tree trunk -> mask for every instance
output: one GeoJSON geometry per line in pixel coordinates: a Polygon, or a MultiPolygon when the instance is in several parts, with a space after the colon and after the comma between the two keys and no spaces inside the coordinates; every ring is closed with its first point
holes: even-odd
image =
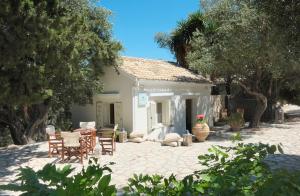
{"type": "Polygon", "coordinates": [[[267,107],[267,97],[261,93],[250,90],[248,87],[241,83],[238,84],[246,91],[247,95],[248,94],[255,97],[257,104],[255,110],[255,112],[250,122],[249,127],[251,128],[255,128],[259,127],[260,120],[267,107]]]}
{"type": "Polygon", "coordinates": [[[225,101],[225,108],[228,110],[226,111],[230,111],[229,104],[229,97],[231,94],[231,86],[232,80],[230,76],[229,75],[226,79],[225,88],[226,92],[225,101]]]}
{"type": "Polygon", "coordinates": [[[38,104],[30,106],[27,110],[28,114],[22,114],[23,109],[15,109],[9,106],[1,108],[0,122],[3,127],[8,127],[14,144],[19,145],[23,145],[37,141],[43,140],[46,138],[45,131],[45,122],[47,121],[49,106],[42,103],[43,104],[38,104]]]}
{"type": "Polygon", "coordinates": [[[28,143],[28,139],[21,130],[23,130],[23,126],[9,126],[9,128],[11,136],[12,139],[14,144],[19,145],[23,145],[28,143]]]}
{"type": "Polygon", "coordinates": [[[257,105],[256,104],[255,112],[250,122],[249,127],[254,128],[260,127],[259,126],[260,120],[265,111],[267,107],[267,99],[264,95],[260,94],[255,96],[257,105]]]}

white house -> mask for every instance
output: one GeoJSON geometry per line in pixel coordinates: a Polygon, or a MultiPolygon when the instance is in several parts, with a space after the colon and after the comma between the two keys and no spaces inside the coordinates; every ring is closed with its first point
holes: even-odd
{"type": "Polygon", "coordinates": [[[195,123],[197,114],[205,114],[210,125],[212,125],[212,105],[210,100],[211,86],[211,82],[203,77],[195,74],[186,69],[179,67],[173,63],[159,60],[155,60],[127,57],[122,57],[123,62],[118,68],[118,72],[112,67],[106,68],[103,80],[104,87],[103,93],[95,95],[93,105],[81,106],[73,106],[72,111],[73,124],[78,125],[80,121],[96,121],[97,128],[106,127],[115,124],[119,124],[119,127],[123,127],[127,131],[143,131],[151,139],[162,139],[167,132],[176,132],[180,134],[186,133],[186,130],[190,130],[195,123]]]}

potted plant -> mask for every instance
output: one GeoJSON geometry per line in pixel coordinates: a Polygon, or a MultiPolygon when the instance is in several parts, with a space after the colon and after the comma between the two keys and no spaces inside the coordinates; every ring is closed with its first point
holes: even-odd
{"type": "Polygon", "coordinates": [[[196,116],[196,123],[194,127],[192,129],[192,133],[194,134],[198,141],[202,141],[203,142],[208,137],[209,133],[209,127],[206,122],[205,116],[204,114],[200,114],[196,116]]]}
{"type": "Polygon", "coordinates": [[[229,116],[227,121],[230,126],[232,131],[240,131],[241,127],[244,126],[245,120],[244,122],[243,115],[241,113],[237,112],[238,113],[233,113],[229,116]]]}

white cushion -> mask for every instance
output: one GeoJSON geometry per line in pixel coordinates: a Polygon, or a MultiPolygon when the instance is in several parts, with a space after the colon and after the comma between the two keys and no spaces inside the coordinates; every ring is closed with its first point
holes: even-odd
{"type": "Polygon", "coordinates": [[[163,145],[172,146],[170,147],[175,147],[179,146],[179,142],[167,142],[163,141],[162,144],[163,145]]]}
{"type": "Polygon", "coordinates": [[[46,132],[48,135],[55,134],[55,127],[52,125],[48,125],[46,128],[46,132]]]}
{"type": "Polygon", "coordinates": [[[90,129],[95,128],[96,123],[94,122],[96,121],[93,121],[89,122],[80,122],[80,128],[90,129]]]}
{"type": "Polygon", "coordinates": [[[175,133],[168,133],[167,135],[166,133],[165,139],[163,141],[167,143],[172,142],[176,142],[181,140],[182,139],[179,134],[175,133]]]}
{"type": "Polygon", "coordinates": [[[129,138],[142,138],[144,135],[144,133],[139,131],[133,131],[132,133],[131,131],[129,138]]]}
{"type": "Polygon", "coordinates": [[[76,147],[80,146],[80,144],[79,140],[81,136],[80,132],[61,132],[61,137],[63,138],[64,142],[64,146],[69,147],[76,147]]]}
{"type": "Polygon", "coordinates": [[[135,137],[137,138],[131,138],[127,140],[130,142],[139,143],[144,142],[144,139],[140,137],[135,137]]]}

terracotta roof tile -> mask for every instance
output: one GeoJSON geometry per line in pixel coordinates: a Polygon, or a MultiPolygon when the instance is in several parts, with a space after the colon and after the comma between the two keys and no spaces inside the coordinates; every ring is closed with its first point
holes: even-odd
{"type": "Polygon", "coordinates": [[[119,66],[122,70],[135,77],[139,79],[154,80],[159,80],[174,81],[183,82],[206,83],[211,83],[209,80],[200,75],[195,74],[187,69],[177,66],[176,63],[159,60],[145,59],[141,58],[129,57],[122,57],[123,63],[119,66]]]}

